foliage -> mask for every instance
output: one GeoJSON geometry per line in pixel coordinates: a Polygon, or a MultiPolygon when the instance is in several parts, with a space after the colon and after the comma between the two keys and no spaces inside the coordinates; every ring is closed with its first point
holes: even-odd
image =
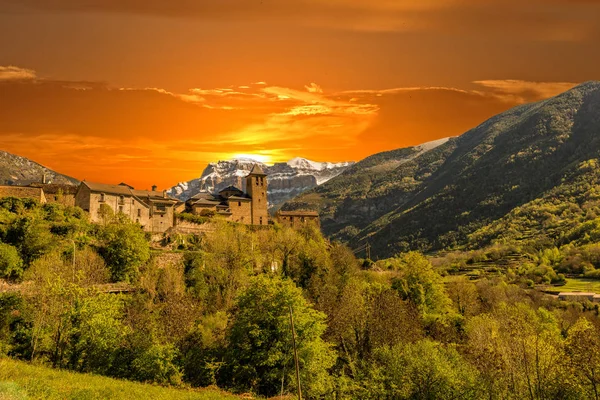
{"type": "Polygon", "coordinates": [[[226,370],[221,377],[223,383],[242,391],[251,390],[258,394],[270,396],[277,394],[282,383],[287,390],[293,390],[295,384],[290,316],[290,306],[294,316],[294,324],[297,337],[298,355],[301,367],[301,380],[306,397],[311,398],[319,397],[332,390],[332,381],[327,371],[334,363],[334,353],[321,338],[325,330],[325,315],[313,309],[303,297],[301,290],[295,287],[291,281],[273,277],[259,276],[253,279],[248,287],[237,300],[237,307],[233,314],[231,328],[227,335],[228,343],[226,358],[226,370]]]}
{"type": "Polygon", "coordinates": [[[0,277],[13,280],[21,278],[23,271],[23,262],[17,250],[14,246],[0,242],[0,277]]]}
{"type": "Polygon", "coordinates": [[[381,348],[376,353],[377,363],[383,372],[386,392],[389,396],[400,399],[433,399],[438,398],[471,399],[479,398],[481,394],[477,385],[478,372],[463,359],[453,346],[445,347],[439,343],[427,339],[414,343],[381,348]]]}
{"type": "Polygon", "coordinates": [[[111,271],[112,281],[133,280],[139,272],[140,266],[148,261],[150,257],[150,253],[149,246],[144,233],[138,225],[125,221],[111,223],[103,228],[101,236],[104,242],[100,249],[100,253],[105,260],[111,271]]]}

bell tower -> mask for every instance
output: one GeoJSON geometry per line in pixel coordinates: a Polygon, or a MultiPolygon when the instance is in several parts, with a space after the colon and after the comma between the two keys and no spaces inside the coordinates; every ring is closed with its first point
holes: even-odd
{"type": "Polygon", "coordinates": [[[268,225],[268,214],[267,191],[267,182],[266,175],[257,163],[255,164],[246,179],[246,191],[251,199],[251,223],[254,225],[268,225]]]}

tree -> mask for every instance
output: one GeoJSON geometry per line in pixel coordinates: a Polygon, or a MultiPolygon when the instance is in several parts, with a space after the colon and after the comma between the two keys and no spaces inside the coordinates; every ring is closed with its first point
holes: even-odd
{"type": "Polygon", "coordinates": [[[23,273],[23,262],[18,252],[16,247],[0,242],[0,277],[12,280],[20,279],[23,273]]]}
{"type": "Polygon", "coordinates": [[[447,295],[440,275],[435,272],[430,262],[422,255],[416,252],[409,252],[398,257],[392,260],[392,267],[398,271],[398,276],[392,280],[392,286],[400,295],[402,299],[407,300],[413,303],[425,317],[438,317],[448,312],[451,302],[447,295]]]}
{"type": "Polygon", "coordinates": [[[580,378],[586,394],[586,398],[600,400],[600,339],[598,332],[590,322],[586,318],[581,318],[569,330],[566,345],[566,352],[568,355],[575,375],[580,378]]]}
{"type": "Polygon", "coordinates": [[[296,384],[294,370],[289,307],[293,310],[295,328],[297,335],[298,355],[300,362],[300,374],[303,392],[307,398],[315,398],[332,390],[332,380],[327,371],[333,365],[335,358],[334,353],[328,344],[321,339],[326,328],[325,315],[313,309],[303,296],[301,290],[294,285],[292,281],[262,275],[252,279],[249,286],[237,299],[237,305],[232,316],[233,321],[227,334],[228,346],[224,371],[220,376],[221,383],[241,391],[252,391],[263,396],[272,396],[279,393],[282,385],[289,392],[293,391],[296,384]]]}
{"type": "Polygon", "coordinates": [[[384,371],[387,379],[387,392],[392,398],[409,399],[439,399],[443,398],[456,399],[474,399],[479,398],[476,384],[477,378],[477,371],[468,364],[452,346],[446,347],[439,343],[426,339],[415,343],[382,348],[378,350],[376,356],[384,371]]]}
{"type": "Polygon", "coordinates": [[[109,371],[115,358],[116,351],[122,344],[128,331],[127,327],[122,322],[123,306],[121,297],[111,294],[102,294],[78,300],[72,309],[70,318],[72,325],[70,332],[68,354],[70,368],[83,372],[91,372],[105,374],[109,371]]]}
{"type": "Polygon", "coordinates": [[[148,261],[150,257],[150,253],[149,244],[142,229],[138,225],[125,221],[121,221],[107,225],[103,230],[102,236],[104,243],[100,249],[100,253],[103,257],[111,271],[111,276],[113,281],[128,281],[133,279],[138,274],[140,266],[148,261]]]}

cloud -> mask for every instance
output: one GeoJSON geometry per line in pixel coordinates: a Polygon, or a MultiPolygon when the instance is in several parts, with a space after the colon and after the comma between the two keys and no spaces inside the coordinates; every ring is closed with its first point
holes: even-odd
{"type": "Polygon", "coordinates": [[[380,90],[364,89],[338,92],[325,90],[315,83],[298,88],[262,85],[238,85],[226,88],[194,89],[182,94],[159,88],[116,88],[93,82],[69,82],[40,79],[20,80],[0,80],[0,147],[14,153],[27,156],[77,178],[104,181],[126,181],[141,187],[155,183],[166,186],[198,176],[207,163],[236,154],[268,154],[275,163],[298,155],[324,161],[356,160],[377,152],[460,134],[490,117],[526,100],[548,97],[575,85],[563,82],[532,82],[513,80],[484,80],[475,82],[477,90],[449,87],[400,87],[380,90]]]}
{"type": "Polygon", "coordinates": [[[308,92],[313,93],[323,93],[323,92],[322,88],[318,85],[314,83],[309,84],[311,85],[306,85],[305,87],[308,92]]]}
{"type": "Polygon", "coordinates": [[[482,80],[472,82],[487,89],[491,89],[490,93],[505,101],[512,103],[523,103],[541,100],[557,95],[570,89],[576,86],[578,83],[568,82],[535,82],[520,80],[482,80]]]}
{"type": "Polygon", "coordinates": [[[0,66],[0,81],[7,80],[28,80],[36,78],[36,74],[34,70],[21,68],[14,66],[0,66]]]}

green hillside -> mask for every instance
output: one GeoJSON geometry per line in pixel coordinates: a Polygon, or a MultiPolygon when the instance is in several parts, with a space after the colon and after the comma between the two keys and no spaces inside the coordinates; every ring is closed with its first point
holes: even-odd
{"type": "Polygon", "coordinates": [[[112,399],[116,400],[149,399],[180,400],[214,400],[239,399],[240,397],[231,395],[216,389],[188,390],[162,387],[154,385],[131,382],[93,375],[62,371],[0,357],[0,399],[6,400],[37,399],[57,400],[70,399],[112,399]]]}
{"type": "Polygon", "coordinates": [[[284,208],[312,207],[321,211],[324,232],[331,237],[349,241],[354,247],[366,240],[372,245],[376,256],[383,257],[411,249],[430,251],[466,245],[470,235],[506,215],[516,208],[544,196],[558,186],[568,184],[586,171],[579,166],[586,161],[597,158],[600,150],[600,82],[588,82],[549,100],[520,106],[494,117],[459,137],[429,151],[420,154],[395,168],[384,171],[363,187],[363,191],[344,192],[341,188],[351,187],[351,176],[370,176],[364,161],[320,187],[299,197],[284,208]],[[352,211],[368,217],[342,217],[352,211]],[[363,213],[364,209],[377,211],[363,213]]]}

